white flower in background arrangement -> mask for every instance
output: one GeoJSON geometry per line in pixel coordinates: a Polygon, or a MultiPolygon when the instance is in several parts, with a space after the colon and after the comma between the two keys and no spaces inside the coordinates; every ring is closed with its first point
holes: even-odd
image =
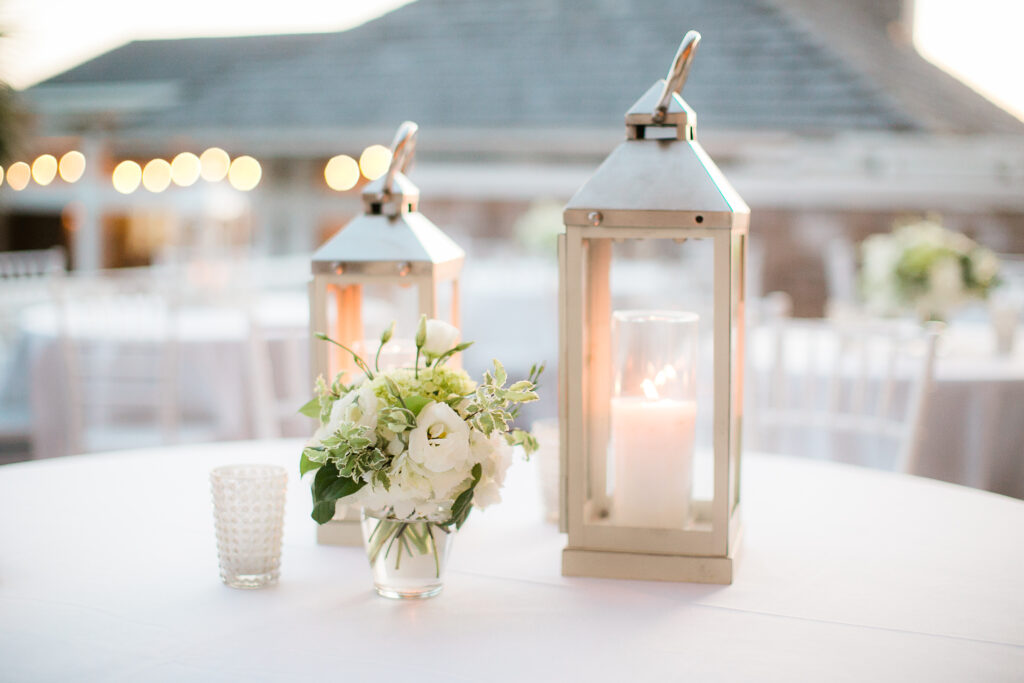
{"type": "Polygon", "coordinates": [[[877,314],[892,315],[914,309],[922,319],[943,319],[972,299],[984,299],[998,282],[999,260],[992,251],[980,246],[965,235],[951,231],[929,219],[896,227],[891,233],[872,235],[862,242],[860,281],[862,297],[868,310],[877,314]]]}
{"type": "MultiPolygon", "coordinates": [[[[349,352],[364,374],[348,385],[341,374],[330,384],[318,380],[316,397],[303,407],[302,413],[320,420],[320,426],[302,452],[300,473],[317,472],[312,483],[314,503],[313,518],[320,524],[332,519],[337,502],[360,504],[378,516],[399,521],[393,533],[400,534],[403,522],[426,521],[446,529],[461,527],[473,506],[482,508],[500,501],[500,491],[512,458],[512,446],[521,446],[527,455],[536,449],[536,440],[529,433],[513,426],[520,405],[537,399],[536,386],[544,366],[531,367],[527,378],[507,385],[507,372],[497,360],[478,386],[464,370],[448,367],[447,360],[471,344],[459,342],[459,330],[448,323],[423,317],[416,333],[416,360],[413,366],[380,371],[346,346],[323,335],[316,336],[349,352]]],[[[390,340],[393,325],[380,336],[381,349],[390,340]]]]}
{"type": "Polygon", "coordinates": [[[977,248],[971,254],[971,267],[977,281],[981,284],[987,286],[993,283],[999,273],[1000,263],[995,253],[986,248],[977,248]]]}

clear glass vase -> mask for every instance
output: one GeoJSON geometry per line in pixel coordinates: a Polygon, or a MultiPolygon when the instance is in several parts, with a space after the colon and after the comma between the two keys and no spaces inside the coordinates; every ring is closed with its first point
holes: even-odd
{"type": "Polygon", "coordinates": [[[372,511],[363,510],[362,526],[364,544],[372,571],[376,591],[381,596],[396,599],[423,599],[432,597],[441,592],[449,550],[455,530],[447,530],[435,523],[422,520],[404,520],[386,516],[379,516],[372,511]]]}

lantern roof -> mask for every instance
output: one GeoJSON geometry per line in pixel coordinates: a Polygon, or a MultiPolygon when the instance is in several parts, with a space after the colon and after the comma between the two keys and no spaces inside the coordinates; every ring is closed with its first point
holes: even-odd
{"type": "Polygon", "coordinates": [[[395,217],[380,215],[359,215],[315,252],[312,259],[314,272],[334,271],[338,263],[400,262],[441,264],[464,258],[465,253],[456,243],[420,212],[407,212],[395,217]]]}
{"type": "Polygon", "coordinates": [[[417,124],[407,121],[400,126],[392,145],[392,158],[386,173],[366,186],[363,192],[364,213],[356,217],[315,252],[312,259],[313,273],[340,272],[347,264],[360,265],[363,272],[368,272],[364,266],[375,264],[408,264],[416,272],[422,272],[424,264],[439,264],[460,261],[466,255],[461,248],[418,210],[419,188],[403,173],[411,164],[414,154],[417,124]]]}
{"type": "Polygon", "coordinates": [[[617,147],[569,201],[564,212],[566,224],[619,226],[682,227],[692,224],[705,228],[731,228],[734,214],[748,214],[750,209],[696,140],[696,114],[679,94],[688,74],[700,37],[696,31],[690,31],[683,40],[667,76],[650,87],[625,114],[626,140],[617,147]]]}

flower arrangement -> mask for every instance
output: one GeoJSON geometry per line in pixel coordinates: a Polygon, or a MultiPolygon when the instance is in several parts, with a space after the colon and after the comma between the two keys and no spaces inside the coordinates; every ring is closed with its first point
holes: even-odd
{"type": "Polygon", "coordinates": [[[329,384],[321,377],[316,384],[316,396],[299,411],[320,421],[320,426],[302,451],[300,473],[316,472],[312,485],[313,519],[322,525],[334,517],[336,503],[361,505],[372,516],[396,521],[378,541],[380,546],[398,540],[403,544],[432,541],[432,536],[416,537],[414,522],[428,522],[446,531],[462,526],[473,507],[483,508],[500,501],[500,491],[511,460],[511,446],[521,446],[528,455],[538,447],[533,435],[512,426],[521,405],[538,399],[536,388],[544,366],[532,366],[528,378],[506,386],[507,373],[497,359],[478,385],[464,370],[448,366],[450,358],[469,347],[471,342],[458,343],[459,332],[453,325],[421,317],[415,338],[416,358],[413,366],[379,371],[380,350],[393,338],[394,322],[381,336],[373,368],[352,350],[320,333],[316,336],[349,352],[362,374],[346,384],[343,372],[329,384]]]}
{"type": "Polygon", "coordinates": [[[861,290],[866,306],[872,313],[890,316],[912,308],[923,319],[942,320],[972,299],[984,299],[998,282],[999,260],[993,252],[960,233],[949,230],[931,219],[897,226],[891,233],[871,235],[862,244],[861,290]]]}

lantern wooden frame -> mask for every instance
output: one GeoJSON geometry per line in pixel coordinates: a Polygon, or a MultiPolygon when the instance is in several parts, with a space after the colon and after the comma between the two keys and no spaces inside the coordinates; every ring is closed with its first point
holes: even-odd
{"type": "Polygon", "coordinates": [[[740,533],[739,496],[744,286],[745,259],[749,209],[696,141],[695,114],[676,92],[682,86],[700,36],[692,31],[685,37],[667,78],[655,84],[626,114],[627,137],[569,202],[564,212],[565,232],[560,238],[560,416],[562,440],[562,521],[569,543],[563,552],[563,575],[731,583],[740,533]],[[611,393],[611,313],[610,272],[613,241],[635,239],[675,240],[706,239],[713,242],[713,499],[697,506],[695,528],[675,529],[617,526],[607,523],[606,466],[610,427],[607,408],[611,393]]]}
{"type": "MultiPolygon", "coordinates": [[[[404,174],[413,159],[417,124],[405,121],[399,129],[392,145],[392,158],[388,172],[379,179],[368,184],[363,193],[364,211],[315,252],[312,259],[312,278],[309,287],[311,333],[322,332],[350,347],[364,338],[362,319],[363,287],[368,285],[417,286],[418,313],[431,318],[439,318],[440,287],[451,287],[449,323],[459,327],[459,279],[465,256],[464,251],[418,210],[420,191],[404,174]]],[[[338,545],[360,545],[359,511],[339,506],[335,519],[317,528],[317,542],[338,545]]],[[[329,380],[339,370],[355,370],[350,357],[336,347],[316,338],[311,334],[310,358],[312,381],[321,376],[329,380]]]]}

